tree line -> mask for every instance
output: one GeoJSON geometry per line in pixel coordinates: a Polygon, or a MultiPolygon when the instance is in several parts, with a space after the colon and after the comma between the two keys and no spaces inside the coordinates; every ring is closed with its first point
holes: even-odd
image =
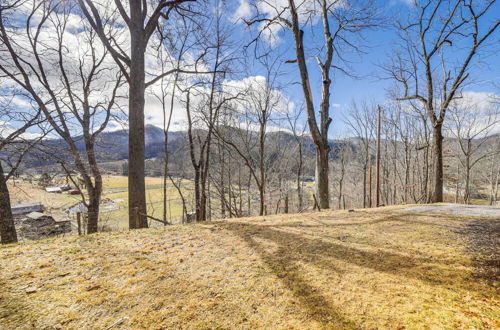
{"type": "Polygon", "coordinates": [[[0,167],[0,231],[2,243],[17,242],[7,182],[29,150],[40,147],[47,138],[57,137],[64,141],[65,158],[59,150],[43,150],[56,160],[81,192],[82,201],[88,211],[88,233],[97,232],[103,180],[95,150],[100,136],[112,123],[125,121],[128,131],[128,189],[129,229],[148,227],[145,179],[145,98],[153,98],[158,105],[164,137],[163,176],[163,214],[161,222],[167,223],[167,183],[172,183],[177,189],[186,214],[188,207],[179,182],[172,174],[169,135],[176,112],[184,113],[190,174],[194,184],[194,208],[196,221],[208,220],[214,204],[220,217],[244,215],[244,203],[251,211],[253,200],[250,193],[255,189],[259,216],[280,210],[281,202],[288,213],[288,192],[292,186],[297,198],[296,212],[305,209],[303,178],[310,168],[315,174],[313,200],[317,209],[352,206],[373,207],[372,168],[375,158],[379,159],[377,192],[382,204],[443,202],[445,190],[444,180],[456,182],[456,200],[463,189],[463,201],[470,202],[474,168],[489,161],[493,165],[483,179],[489,183],[490,201],[495,201],[498,188],[498,140],[492,143],[490,138],[498,125],[498,100],[489,95],[487,105],[465,101],[467,88],[478,74],[478,66],[495,48],[494,40],[500,21],[495,13],[498,8],[496,1],[450,0],[417,0],[404,15],[388,16],[388,8],[376,1],[354,1],[326,0],[273,2],[254,0],[245,2],[249,10],[236,22],[226,16],[231,5],[221,0],[166,0],[144,1],[79,0],[75,1],[39,0],[7,0],[0,3],[0,120],[5,127],[0,135],[0,151],[8,151],[9,174],[0,167]],[[367,35],[374,29],[395,29],[397,36],[394,51],[378,69],[381,78],[392,81],[386,103],[378,105],[355,99],[344,119],[349,135],[357,137],[356,149],[348,143],[332,148],[331,135],[333,91],[339,74],[356,77],[356,64],[352,57],[360,57],[371,48],[367,35]],[[301,102],[295,105],[285,94],[295,82],[300,86],[301,102]],[[244,24],[251,38],[246,40],[235,34],[234,24],[244,24]],[[450,150],[444,149],[446,132],[455,138],[450,150]],[[376,112],[381,114],[380,130],[376,130],[376,112]],[[307,150],[306,137],[313,140],[313,150],[307,150]],[[82,152],[76,145],[82,140],[86,149],[82,152]],[[464,187],[459,187],[459,179],[464,175],[464,187]],[[394,26],[386,26],[389,18],[394,20],[394,26]],[[456,166],[454,173],[445,166],[456,166]],[[451,153],[453,160],[445,161],[451,153]]]}

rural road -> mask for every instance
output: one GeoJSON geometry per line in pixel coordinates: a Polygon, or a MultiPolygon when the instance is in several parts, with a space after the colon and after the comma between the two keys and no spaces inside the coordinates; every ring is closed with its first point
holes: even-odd
{"type": "Polygon", "coordinates": [[[427,213],[435,213],[448,214],[462,216],[475,216],[496,218],[500,218],[500,207],[496,206],[469,205],[463,204],[453,204],[445,204],[427,205],[412,207],[404,209],[406,211],[418,212],[427,213]]]}

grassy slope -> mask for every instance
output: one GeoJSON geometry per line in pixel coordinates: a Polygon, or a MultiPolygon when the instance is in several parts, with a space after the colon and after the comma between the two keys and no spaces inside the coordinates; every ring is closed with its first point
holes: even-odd
{"type": "Polygon", "coordinates": [[[495,263],[490,261],[490,266],[478,264],[478,260],[498,255],[498,238],[494,235],[500,221],[405,213],[397,208],[384,208],[380,210],[358,211],[351,213],[342,211],[232,220],[118,233],[105,233],[84,237],[70,237],[40,241],[0,248],[0,328],[108,328],[296,328],[423,328],[494,328],[499,326],[500,308],[495,263]],[[479,241],[490,242],[487,246],[479,245],[479,241]]]}

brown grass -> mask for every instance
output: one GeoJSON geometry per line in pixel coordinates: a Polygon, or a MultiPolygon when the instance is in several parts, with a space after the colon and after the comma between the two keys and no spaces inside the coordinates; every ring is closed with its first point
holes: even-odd
{"type": "Polygon", "coordinates": [[[415,329],[496,328],[500,326],[499,283],[493,268],[498,267],[498,237],[494,236],[500,221],[420,214],[409,214],[395,207],[376,210],[362,210],[350,213],[341,211],[242,219],[117,233],[105,233],[84,237],[68,237],[28,243],[0,248],[0,328],[130,329],[145,328],[188,328],[192,329],[257,328],[304,329],[315,328],[372,328],[415,329]],[[479,240],[479,234],[490,239],[479,240]]]}

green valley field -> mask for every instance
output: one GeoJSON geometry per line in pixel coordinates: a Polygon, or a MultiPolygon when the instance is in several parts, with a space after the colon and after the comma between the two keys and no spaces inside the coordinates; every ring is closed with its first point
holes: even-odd
{"type": "MultiPolygon", "coordinates": [[[[104,204],[101,207],[101,224],[113,230],[128,229],[128,178],[125,176],[108,176],[103,177],[104,183],[102,199],[104,204]],[[105,201],[113,201],[113,208],[107,209],[105,201]]],[[[48,193],[41,187],[25,182],[19,180],[15,185],[9,182],[9,187],[13,204],[32,202],[42,202],[46,208],[46,211],[56,217],[62,219],[67,217],[65,210],[72,206],[81,202],[81,197],[77,195],[58,194],[48,193]]],[[[145,177],[148,214],[158,218],[162,218],[163,206],[163,179],[159,177],[145,177]]],[[[167,191],[168,209],[167,218],[178,222],[182,215],[182,202],[176,189],[168,179],[167,184],[167,191]]],[[[192,194],[192,182],[187,180],[182,180],[180,187],[187,198],[190,198],[192,194]]]]}
{"type": "Polygon", "coordinates": [[[500,327],[499,266],[499,237],[500,219],[453,216],[410,212],[400,207],[388,207],[375,210],[333,211],[293,215],[247,218],[120,232],[58,238],[0,247],[0,329],[102,329],[173,328],[177,329],[274,328],[283,329],[338,328],[442,329],[473,328],[494,329],[500,327]]]}

